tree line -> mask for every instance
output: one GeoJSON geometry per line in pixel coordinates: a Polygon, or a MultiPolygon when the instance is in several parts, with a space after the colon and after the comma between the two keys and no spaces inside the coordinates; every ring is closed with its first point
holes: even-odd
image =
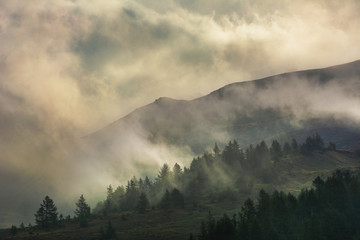
{"type": "MultiPolygon", "coordinates": [[[[35,214],[35,221],[38,227],[46,229],[52,227],[58,226],[59,222],[64,221],[63,215],[58,213],[57,208],[53,200],[48,196],[46,196],[40,206],[39,210],[35,214]]],[[[85,199],[82,194],[76,204],[76,208],[74,212],[75,216],[75,219],[77,219],[81,227],[86,227],[88,223],[88,219],[90,218],[91,214],[91,207],[87,204],[85,199]]],[[[66,218],[70,219],[70,215],[66,218]]]]}
{"type": "Polygon", "coordinates": [[[290,157],[297,154],[309,155],[316,151],[335,150],[336,146],[332,142],[326,149],[322,137],[317,133],[312,136],[307,137],[305,141],[299,144],[295,139],[282,144],[277,140],[273,140],[269,147],[264,140],[255,145],[251,144],[246,148],[242,150],[236,140],[231,141],[221,149],[216,143],[211,152],[206,152],[201,156],[194,158],[191,162],[190,166],[182,168],[177,162],[172,168],[167,163],[162,166],[154,180],[152,180],[147,176],[138,179],[135,176],[127,182],[126,186],[119,186],[114,189],[110,184],[107,190],[106,199],[98,203],[93,212],[106,214],[110,212],[136,210],[142,213],[155,208],[164,209],[184,207],[185,203],[196,204],[200,200],[204,198],[214,201],[232,200],[236,200],[239,194],[250,194],[255,181],[270,183],[277,179],[276,166],[283,158],[290,157]]]}
{"type": "MultiPolygon", "coordinates": [[[[215,202],[229,200],[237,200],[239,194],[251,194],[253,181],[266,182],[276,181],[276,166],[284,158],[298,154],[309,155],[316,151],[336,150],[335,144],[330,142],[326,149],[322,137],[316,133],[312,136],[307,137],[305,141],[300,144],[294,139],[282,144],[277,140],[272,140],[269,146],[264,140],[255,145],[251,144],[245,149],[240,148],[236,140],[231,141],[221,149],[216,143],[211,152],[207,152],[193,159],[189,167],[182,168],[177,162],[172,168],[167,163],[161,167],[155,179],[151,180],[148,176],[139,179],[134,176],[125,186],[119,186],[114,189],[110,184],[106,190],[106,199],[98,203],[92,213],[108,214],[112,212],[131,211],[137,211],[143,214],[152,209],[156,208],[166,210],[177,208],[183,208],[188,204],[196,205],[200,200],[205,199],[215,202]]],[[[35,214],[35,222],[39,228],[47,229],[58,226],[65,220],[70,220],[70,215],[65,218],[59,214],[53,200],[48,196],[46,196],[35,214]]],[[[91,215],[91,210],[82,194],[76,204],[75,217],[81,227],[86,227],[91,215]]],[[[108,228],[105,232],[113,232],[111,223],[108,228]]],[[[14,225],[13,232],[16,233],[17,229],[14,225]]]]}
{"type": "Polygon", "coordinates": [[[209,213],[208,219],[202,222],[199,234],[195,237],[191,234],[189,239],[208,240],[266,240],[290,239],[293,240],[311,240],[319,239],[336,240],[340,239],[344,240],[359,239],[360,235],[360,173],[355,172],[336,170],[332,175],[325,180],[318,177],[313,181],[313,188],[302,190],[300,194],[296,197],[289,193],[274,191],[271,195],[263,190],[260,191],[256,201],[249,199],[244,203],[240,211],[232,216],[225,215],[217,220],[209,213]]]}

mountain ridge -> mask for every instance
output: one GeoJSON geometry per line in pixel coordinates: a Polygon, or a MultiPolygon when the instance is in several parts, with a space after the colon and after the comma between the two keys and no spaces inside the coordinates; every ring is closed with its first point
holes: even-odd
{"type": "Polygon", "coordinates": [[[266,77],[238,82],[234,82],[226,85],[211,92],[203,96],[197,97],[193,99],[188,100],[180,99],[176,99],[169,97],[164,96],[158,98],[152,102],[139,107],[134,109],[134,110],[120,118],[89,134],[86,137],[100,131],[108,126],[115,124],[117,122],[127,118],[131,115],[153,104],[157,104],[161,105],[172,104],[182,102],[182,103],[187,102],[196,101],[215,95],[221,95],[223,91],[229,88],[234,87],[243,86],[249,84],[255,84],[257,87],[262,88],[269,84],[269,80],[272,84],[276,78],[290,77],[294,75],[307,75],[307,77],[315,74],[320,71],[331,71],[339,69],[343,71],[349,69],[349,65],[352,65],[351,69],[358,69],[360,75],[360,60],[356,60],[347,63],[335,65],[323,68],[319,68],[302,70],[277,74],[266,77]]]}
{"type": "Polygon", "coordinates": [[[138,161],[144,163],[139,158],[146,158],[148,163],[160,161],[154,151],[158,151],[159,145],[162,153],[166,147],[170,153],[187,151],[189,156],[197,155],[207,150],[216,142],[222,146],[231,139],[236,139],[241,147],[245,147],[251,143],[255,144],[264,139],[269,142],[276,137],[282,142],[290,138],[295,138],[302,142],[306,136],[319,132],[327,142],[331,141],[336,143],[340,149],[355,149],[360,148],[360,129],[359,120],[353,111],[360,102],[360,60],[348,63],[330,67],[285,73],[245,82],[237,82],[227,85],[201,97],[190,100],[179,100],[166,97],[161,97],[150,103],[136,109],[132,112],[84,138],[85,144],[91,146],[86,148],[101,153],[101,158],[121,158],[123,162],[138,161]],[[140,142],[148,152],[149,156],[143,156],[142,151],[137,148],[140,142]]]}

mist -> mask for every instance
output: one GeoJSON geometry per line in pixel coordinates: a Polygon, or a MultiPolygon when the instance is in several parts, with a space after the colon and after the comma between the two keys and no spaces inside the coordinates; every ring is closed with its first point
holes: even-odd
{"type": "MultiPolygon", "coordinates": [[[[154,175],[163,163],[187,165],[192,158],[217,142],[224,143],[237,136],[245,144],[267,136],[261,131],[250,140],[246,132],[235,136],[227,125],[241,112],[242,116],[253,117],[253,109],[274,108],[290,120],[289,125],[300,127],[303,120],[312,117],[330,116],[336,120],[350,122],[357,126],[359,118],[358,76],[340,76],[325,85],[314,86],[300,77],[293,77],[289,84],[275,82],[260,92],[252,84],[236,89],[233,98],[217,103],[218,96],[205,99],[216,104],[211,107],[198,103],[186,104],[191,100],[205,95],[227,84],[261,78],[285,72],[330,66],[360,59],[360,5],[358,1],[277,1],[270,4],[266,1],[140,1],[80,1],[66,1],[47,3],[43,1],[12,1],[0,0],[0,181],[1,185],[0,212],[0,227],[33,221],[33,215],[45,195],[50,195],[63,213],[72,214],[75,201],[82,193],[92,205],[102,198],[108,184],[121,184],[134,175],[154,175]],[[147,118],[140,108],[125,123],[116,121],[134,110],[164,96],[183,100],[160,99],[151,106],[147,118]],[[180,109],[182,114],[170,115],[180,109]],[[157,118],[156,113],[163,114],[164,118],[157,118]],[[242,102],[235,106],[228,102],[242,102]],[[111,126],[115,126],[121,133],[114,130],[111,126]],[[175,126],[171,120],[179,121],[175,126]],[[113,122],[109,127],[99,130],[113,122]]],[[[233,95],[224,90],[223,95],[233,95]]]]}

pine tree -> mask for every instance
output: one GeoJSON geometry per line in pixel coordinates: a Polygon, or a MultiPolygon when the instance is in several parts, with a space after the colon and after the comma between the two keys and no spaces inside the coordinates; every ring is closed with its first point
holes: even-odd
{"type": "Polygon", "coordinates": [[[14,225],[12,225],[10,231],[12,236],[15,236],[17,234],[18,230],[18,228],[14,225]]]}
{"type": "Polygon", "coordinates": [[[116,237],[116,231],[114,227],[113,227],[111,222],[109,220],[107,226],[107,227],[105,231],[104,231],[102,226],[100,229],[100,233],[102,237],[102,239],[110,239],[116,237]]]}
{"type": "Polygon", "coordinates": [[[145,193],[150,193],[152,188],[152,183],[150,179],[149,180],[148,176],[146,176],[144,181],[145,189],[145,193]]]}
{"type": "Polygon", "coordinates": [[[270,150],[271,155],[271,159],[275,162],[279,161],[282,156],[282,151],[281,146],[277,140],[273,140],[272,143],[270,150]]]}
{"type": "Polygon", "coordinates": [[[87,221],[90,216],[90,211],[91,211],[89,206],[86,202],[86,201],[82,194],[76,204],[76,208],[77,207],[74,213],[75,213],[75,215],[78,219],[81,227],[83,227],[87,226],[87,221]]]}
{"type": "Polygon", "coordinates": [[[107,189],[107,197],[105,201],[105,211],[107,212],[112,210],[113,206],[113,198],[114,194],[113,189],[111,185],[109,185],[107,189]]]}
{"type": "Polygon", "coordinates": [[[292,151],[293,153],[297,153],[298,151],[298,144],[296,140],[296,139],[293,138],[291,144],[292,151]]]}
{"type": "Polygon", "coordinates": [[[174,167],[173,168],[173,177],[176,185],[180,184],[181,178],[183,173],[182,169],[179,164],[175,163],[174,167]]]}
{"type": "Polygon", "coordinates": [[[213,149],[213,151],[215,155],[215,157],[219,157],[221,152],[216,142],[213,149]]]}
{"type": "Polygon", "coordinates": [[[164,209],[166,210],[170,208],[171,204],[171,196],[168,190],[166,188],[166,190],[161,200],[160,204],[160,208],[164,209]]]}
{"type": "Polygon", "coordinates": [[[139,197],[138,204],[137,203],[137,208],[140,214],[141,213],[145,213],[147,209],[149,206],[149,202],[147,197],[145,193],[141,193],[139,197]]]}
{"type": "Polygon", "coordinates": [[[173,206],[174,207],[179,207],[183,208],[184,206],[184,198],[183,196],[178,189],[174,188],[171,193],[171,203],[173,206]]]}
{"type": "Polygon", "coordinates": [[[52,199],[48,196],[46,196],[41,205],[40,203],[40,207],[39,209],[36,213],[35,216],[35,220],[38,225],[43,228],[47,228],[51,226],[53,226],[57,223],[58,217],[57,209],[52,199]]]}
{"type": "Polygon", "coordinates": [[[46,216],[44,207],[41,203],[39,210],[35,213],[35,220],[37,225],[43,228],[48,225],[47,220],[46,222],[46,217],[44,216],[46,216]]]}
{"type": "Polygon", "coordinates": [[[167,182],[170,174],[170,169],[168,165],[168,164],[165,163],[160,170],[156,179],[159,182],[167,182]]]}
{"type": "Polygon", "coordinates": [[[287,142],[285,142],[283,146],[283,152],[286,156],[287,155],[291,153],[291,147],[289,143],[287,142]]]}

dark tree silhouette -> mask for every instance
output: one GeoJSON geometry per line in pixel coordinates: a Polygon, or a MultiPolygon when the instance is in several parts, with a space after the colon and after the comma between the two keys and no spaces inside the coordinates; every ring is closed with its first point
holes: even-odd
{"type": "Polygon", "coordinates": [[[291,144],[292,151],[293,153],[297,153],[298,151],[298,144],[296,140],[296,139],[293,138],[291,144]]]}
{"type": "Polygon", "coordinates": [[[171,203],[172,207],[179,207],[183,208],[184,206],[184,198],[183,196],[178,189],[174,188],[171,193],[171,203]]]}
{"type": "Polygon", "coordinates": [[[290,154],[292,150],[290,144],[287,142],[285,142],[283,146],[283,152],[285,155],[289,155],[290,154]]]}
{"type": "Polygon", "coordinates": [[[145,193],[141,193],[139,197],[138,203],[137,205],[137,209],[139,212],[140,213],[145,213],[147,209],[149,206],[149,202],[147,197],[145,193]]]}
{"type": "Polygon", "coordinates": [[[256,205],[252,200],[248,199],[244,204],[239,214],[235,215],[231,218],[226,215],[217,220],[210,218],[206,222],[202,221],[198,239],[207,240],[223,239],[240,240],[246,239],[250,240],[267,239],[297,239],[301,240],[310,239],[327,239],[331,240],[340,239],[348,240],[355,239],[359,239],[360,226],[359,224],[360,218],[359,214],[360,208],[360,173],[353,174],[348,171],[343,171],[337,170],[329,177],[325,181],[318,177],[313,181],[314,189],[306,189],[301,192],[298,197],[281,192],[275,191],[271,196],[261,189],[256,205]]]}
{"type": "Polygon", "coordinates": [[[16,226],[12,225],[10,229],[10,232],[12,236],[15,236],[17,234],[18,230],[18,228],[16,226]]]}
{"type": "Polygon", "coordinates": [[[171,207],[171,196],[168,190],[166,188],[166,190],[161,200],[160,204],[160,208],[167,210],[168,209],[171,207]]]}
{"type": "Polygon", "coordinates": [[[115,237],[116,237],[116,231],[111,222],[112,221],[108,221],[108,223],[105,232],[101,226],[100,231],[100,233],[102,237],[102,239],[111,239],[115,237]]]}
{"type": "Polygon", "coordinates": [[[273,140],[272,143],[270,150],[271,155],[271,159],[275,162],[279,161],[282,156],[282,151],[281,146],[277,140],[273,140]]]}
{"type": "Polygon", "coordinates": [[[89,219],[91,210],[89,206],[86,202],[86,201],[82,194],[76,204],[77,209],[76,207],[75,213],[74,211],[76,217],[79,221],[80,226],[83,227],[87,226],[88,222],[88,217],[89,219]]]}
{"type": "Polygon", "coordinates": [[[57,208],[56,207],[52,199],[48,196],[46,196],[35,215],[35,220],[38,226],[42,228],[48,228],[48,227],[56,225],[58,218],[57,208]]]}

